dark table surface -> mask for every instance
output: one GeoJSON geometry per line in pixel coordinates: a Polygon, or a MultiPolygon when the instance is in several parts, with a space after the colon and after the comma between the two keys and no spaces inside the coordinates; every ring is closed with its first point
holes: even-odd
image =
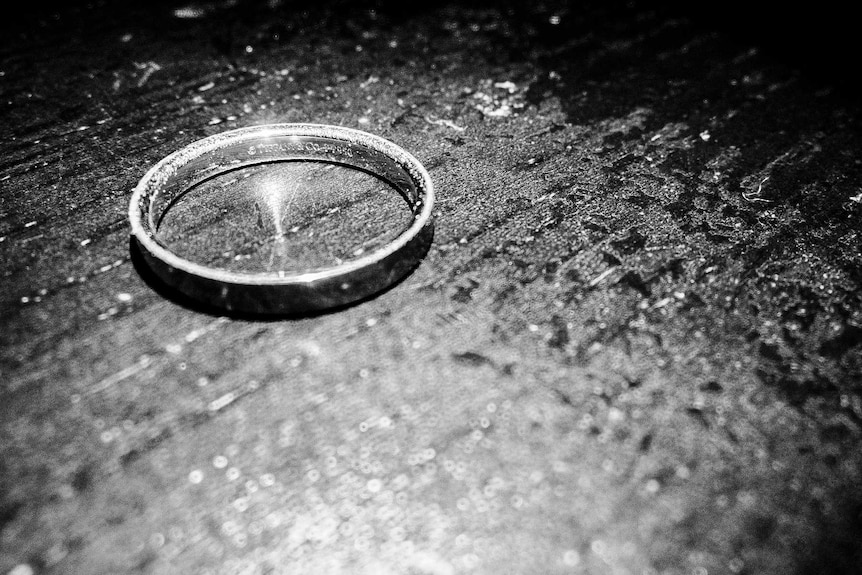
{"type": "MultiPolygon", "coordinates": [[[[404,573],[788,574],[861,572],[862,265],[862,163],[858,99],[832,50],[805,51],[811,36],[762,43],[755,26],[734,28],[654,3],[449,3],[275,2],[32,4],[2,25],[0,68],[0,573],[404,573]],[[437,185],[436,238],[423,262],[402,283],[360,305],[301,319],[221,316],[156,288],[131,258],[126,212],[132,188],[153,162],[201,137],[244,125],[304,121],[345,125],[390,138],[423,161],[437,185]]],[[[354,218],[375,221],[376,205],[358,201],[354,218]]]]}

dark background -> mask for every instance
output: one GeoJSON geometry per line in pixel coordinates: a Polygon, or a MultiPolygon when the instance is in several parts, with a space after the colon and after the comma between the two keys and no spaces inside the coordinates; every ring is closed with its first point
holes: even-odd
{"type": "Polygon", "coordinates": [[[0,24],[0,324],[0,573],[858,573],[862,568],[860,474],[862,328],[859,219],[862,203],[857,55],[849,9],[823,3],[778,9],[763,3],[555,3],[170,2],[28,3],[0,24]],[[345,125],[388,137],[423,160],[439,189],[435,243],[414,274],[378,297],[337,312],[298,319],[225,317],[155,288],[129,254],[126,212],[131,189],[153,162],[200,137],[246,125],[300,120],[345,125]]]}

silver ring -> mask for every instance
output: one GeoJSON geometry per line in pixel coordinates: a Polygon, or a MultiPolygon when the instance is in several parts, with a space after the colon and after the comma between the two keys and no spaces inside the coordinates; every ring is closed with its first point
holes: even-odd
{"type": "Polygon", "coordinates": [[[307,314],[345,305],[364,299],[392,285],[414,268],[427,251],[433,236],[433,184],[427,171],[415,157],[388,140],[359,130],[335,126],[312,124],[273,124],[236,129],[201,139],[167,156],[150,169],[137,185],[130,200],[129,217],[133,241],[148,266],[162,282],[197,301],[226,311],[257,314],[307,314]],[[229,271],[205,266],[183,258],[171,251],[159,240],[157,224],[174,200],[193,187],[219,174],[257,164],[302,160],[339,164],[368,172],[388,182],[404,197],[413,215],[413,222],[389,244],[342,264],[299,272],[270,271],[255,273],[229,271]]]}

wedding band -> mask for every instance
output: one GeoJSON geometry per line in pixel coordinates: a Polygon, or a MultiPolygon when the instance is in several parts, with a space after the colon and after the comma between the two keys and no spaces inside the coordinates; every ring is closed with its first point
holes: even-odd
{"type": "Polygon", "coordinates": [[[150,169],[138,183],[130,200],[129,217],[133,241],[150,270],[167,285],[199,302],[232,312],[259,314],[301,314],[317,312],[362,300],[392,285],[414,268],[427,251],[433,237],[433,184],[427,171],[415,157],[387,139],[354,129],[318,124],[274,124],[240,128],[201,139],[167,156],[150,169]],[[158,236],[158,223],[175,200],[188,190],[217,175],[254,165],[285,161],[316,161],[343,165],[375,175],[395,188],[406,201],[413,215],[411,224],[390,243],[356,258],[337,265],[298,272],[268,271],[255,273],[230,271],[202,265],[180,257],[165,246],[158,236]]]}

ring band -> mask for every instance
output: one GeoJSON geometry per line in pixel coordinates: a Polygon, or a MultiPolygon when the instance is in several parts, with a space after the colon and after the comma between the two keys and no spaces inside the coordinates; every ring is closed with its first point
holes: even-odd
{"type": "Polygon", "coordinates": [[[425,255],[433,237],[433,184],[427,171],[415,157],[388,140],[359,130],[335,126],[312,124],[273,124],[236,129],[201,139],[167,156],[148,171],[135,188],[128,207],[132,237],[148,267],[168,286],[200,302],[233,312],[257,314],[300,314],[320,311],[358,301],[385,289],[406,275],[425,255]],[[158,223],[174,201],[191,188],[217,175],[258,164],[302,160],[340,164],[373,174],[391,184],[406,200],[413,215],[412,223],[391,242],[362,256],[338,265],[299,272],[270,271],[255,273],[229,271],[205,266],[183,258],[168,249],[157,237],[158,223]]]}

